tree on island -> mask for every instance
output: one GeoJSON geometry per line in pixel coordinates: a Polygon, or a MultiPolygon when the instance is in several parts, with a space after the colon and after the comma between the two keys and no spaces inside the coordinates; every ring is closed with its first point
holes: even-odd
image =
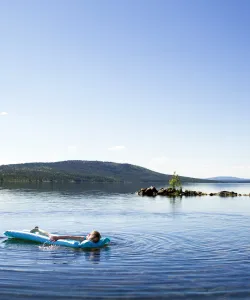
{"type": "Polygon", "coordinates": [[[182,185],[179,177],[176,173],[175,171],[172,177],[169,181],[169,184],[171,188],[176,189],[176,188],[180,187],[180,191],[182,189],[182,185]]]}

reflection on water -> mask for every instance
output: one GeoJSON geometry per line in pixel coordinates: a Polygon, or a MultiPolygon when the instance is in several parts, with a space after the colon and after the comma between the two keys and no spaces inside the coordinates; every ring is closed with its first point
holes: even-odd
{"type": "MultiPolygon", "coordinates": [[[[250,246],[249,242],[250,222],[250,197],[222,198],[215,196],[171,198],[161,197],[150,198],[137,196],[131,192],[140,188],[123,185],[120,194],[118,185],[92,185],[46,186],[36,188],[32,185],[4,187],[0,190],[0,232],[10,229],[29,229],[37,225],[53,233],[70,234],[85,234],[94,229],[99,230],[103,237],[108,236],[112,242],[107,248],[90,251],[8,240],[1,235],[0,242],[0,299],[91,299],[204,299],[250,299],[250,246]]],[[[188,185],[188,189],[201,190],[205,192],[225,190],[231,190],[249,193],[250,185],[245,184],[229,185],[188,185]]]]}
{"type": "Polygon", "coordinates": [[[38,192],[53,192],[55,191],[59,193],[67,194],[73,194],[86,193],[90,192],[92,194],[103,192],[105,193],[112,194],[119,193],[117,194],[130,193],[134,193],[141,188],[142,183],[79,183],[22,183],[0,183],[0,189],[8,189],[14,192],[22,191],[29,192],[35,191],[38,192]]]}
{"type": "Polygon", "coordinates": [[[98,263],[100,262],[101,254],[101,250],[99,249],[94,249],[96,250],[86,251],[85,252],[85,256],[86,260],[87,260],[93,263],[98,263]]]}
{"type": "MultiPolygon", "coordinates": [[[[143,187],[149,187],[150,184],[140,182],[132,183],[65,183],[4,183],[0,182],[0,190],[3,189],[12,190],[13,193],[22,191],[29,192],[35,191],[36,193],[41,192],[45,193],[48,192],[56,192],[64,194],[74,194],[78,195],[82,193],[86,194],[87,193],[96,194],[100,193],[115,194],[123,194],[134,193],[143,187]]],[[[250,183],[211,183],[207,184],[199,183],[184,183],[183,186],[183,190],[187,189],[192,190],[201,191],[205,193],[217,192],[225,190],[230,191],[234,191],[238,193],[250,193],[250,183]]],[[[154,184],[157,189],[169,187],[167,182],[165,183],[156,183],[154,184]]]]}
{"type": "Polygon", "coordinates": [[[85,257],[85,260],[91,263],[98,263],[102,260],[106,260],[110,258],[109,257],[110,245],[100,249],[81,249],[56,246],[56,245],[41,244],[36,242],[30,241],[25,241],[16,239],[12,239],[2,238],[1,244],[0,242],[1,248],[12,251],[14,248],[18,251],[30,252],[31,253],[38,250],[47,252],[47,258],[49,257],[52,263],[57,263],[58,258],[63,258],[64,262],[67,261],[67,264],[81,260],[85,257]]]}

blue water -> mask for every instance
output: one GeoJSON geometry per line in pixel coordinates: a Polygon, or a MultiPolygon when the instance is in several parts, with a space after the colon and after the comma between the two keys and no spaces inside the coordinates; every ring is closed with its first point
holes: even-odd
{"type": "MultiPolygon", "coordinates": [[[[0,232],[10,229],[30,229],[37,225],[50,232],[64,234],[85,234],[94,229],[99,230],[103,236],[111,237],[112,244],[107,248],[96,251],[87,251],[61,247],[52,247],[35,244],[7,240],[0,233],[0,299],[135,299],[250,299],[250,196],[230,198],[211,197],[209,196],[171,199],[159,196],[154,198],[140,197],[132,193],[141,187],[136,185],[110,184],[78,184],[62,185],[43,184],[39,185],[9,185],[0,187],[0,232]]],[[[206,184],[188,185],[187,188],[209,192],[227,190],[245,193],[250,193],[250,184],[206,184]]]]}

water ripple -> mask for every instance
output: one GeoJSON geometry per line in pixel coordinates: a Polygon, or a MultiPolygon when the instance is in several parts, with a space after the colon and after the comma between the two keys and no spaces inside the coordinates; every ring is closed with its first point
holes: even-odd
{"type": "Polygon", "coordinates": [[[95,299],[188,299],[217,299],[250,298],[250,247],[249,240],[250,208],[249,199],[242,199],[241,206],[233,198],[227,202],[218,198],[203,198],[182,200],[177,203],[164,198],[151,199],[115,193],[109,197],[99,191],[74,194],[68,191],[59,193],[47,192],[42,193],[18,191],[13,193],[4,191],[0,204],[1,231],[12,228],[29,228],[38,224],[46,229],[65,234],[88,232],[93,228],[99,228],[103,236],[109,236],[112,242],[109,247],[95,251],[50,246],[7,240],[1,236],[0,241],[0,288],[1,300],[14,299],[95,299]]]}

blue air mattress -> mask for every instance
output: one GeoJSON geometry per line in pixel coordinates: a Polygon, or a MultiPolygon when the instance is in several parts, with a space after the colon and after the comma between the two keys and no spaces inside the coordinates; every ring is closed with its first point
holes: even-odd
{"type": "Polygon", "coordinates": [[[40,235],[36,233],[31,233],[27,230],[17,231],[12,230],[4,231],[4,235],[8,237],[8,238],[12,238],[41,243],[48,245],[54,245],[70,247],[77,248],[85,248],[89,249],[94,248],[101,248],[110,243],[110,239],[108,238],[101,238],[99,242],[95,243],[91,241],[87,240],[85,240],[82,242],[71,240],[60,239],[54,242],[49,239],[48,237],[40,235]]]}

